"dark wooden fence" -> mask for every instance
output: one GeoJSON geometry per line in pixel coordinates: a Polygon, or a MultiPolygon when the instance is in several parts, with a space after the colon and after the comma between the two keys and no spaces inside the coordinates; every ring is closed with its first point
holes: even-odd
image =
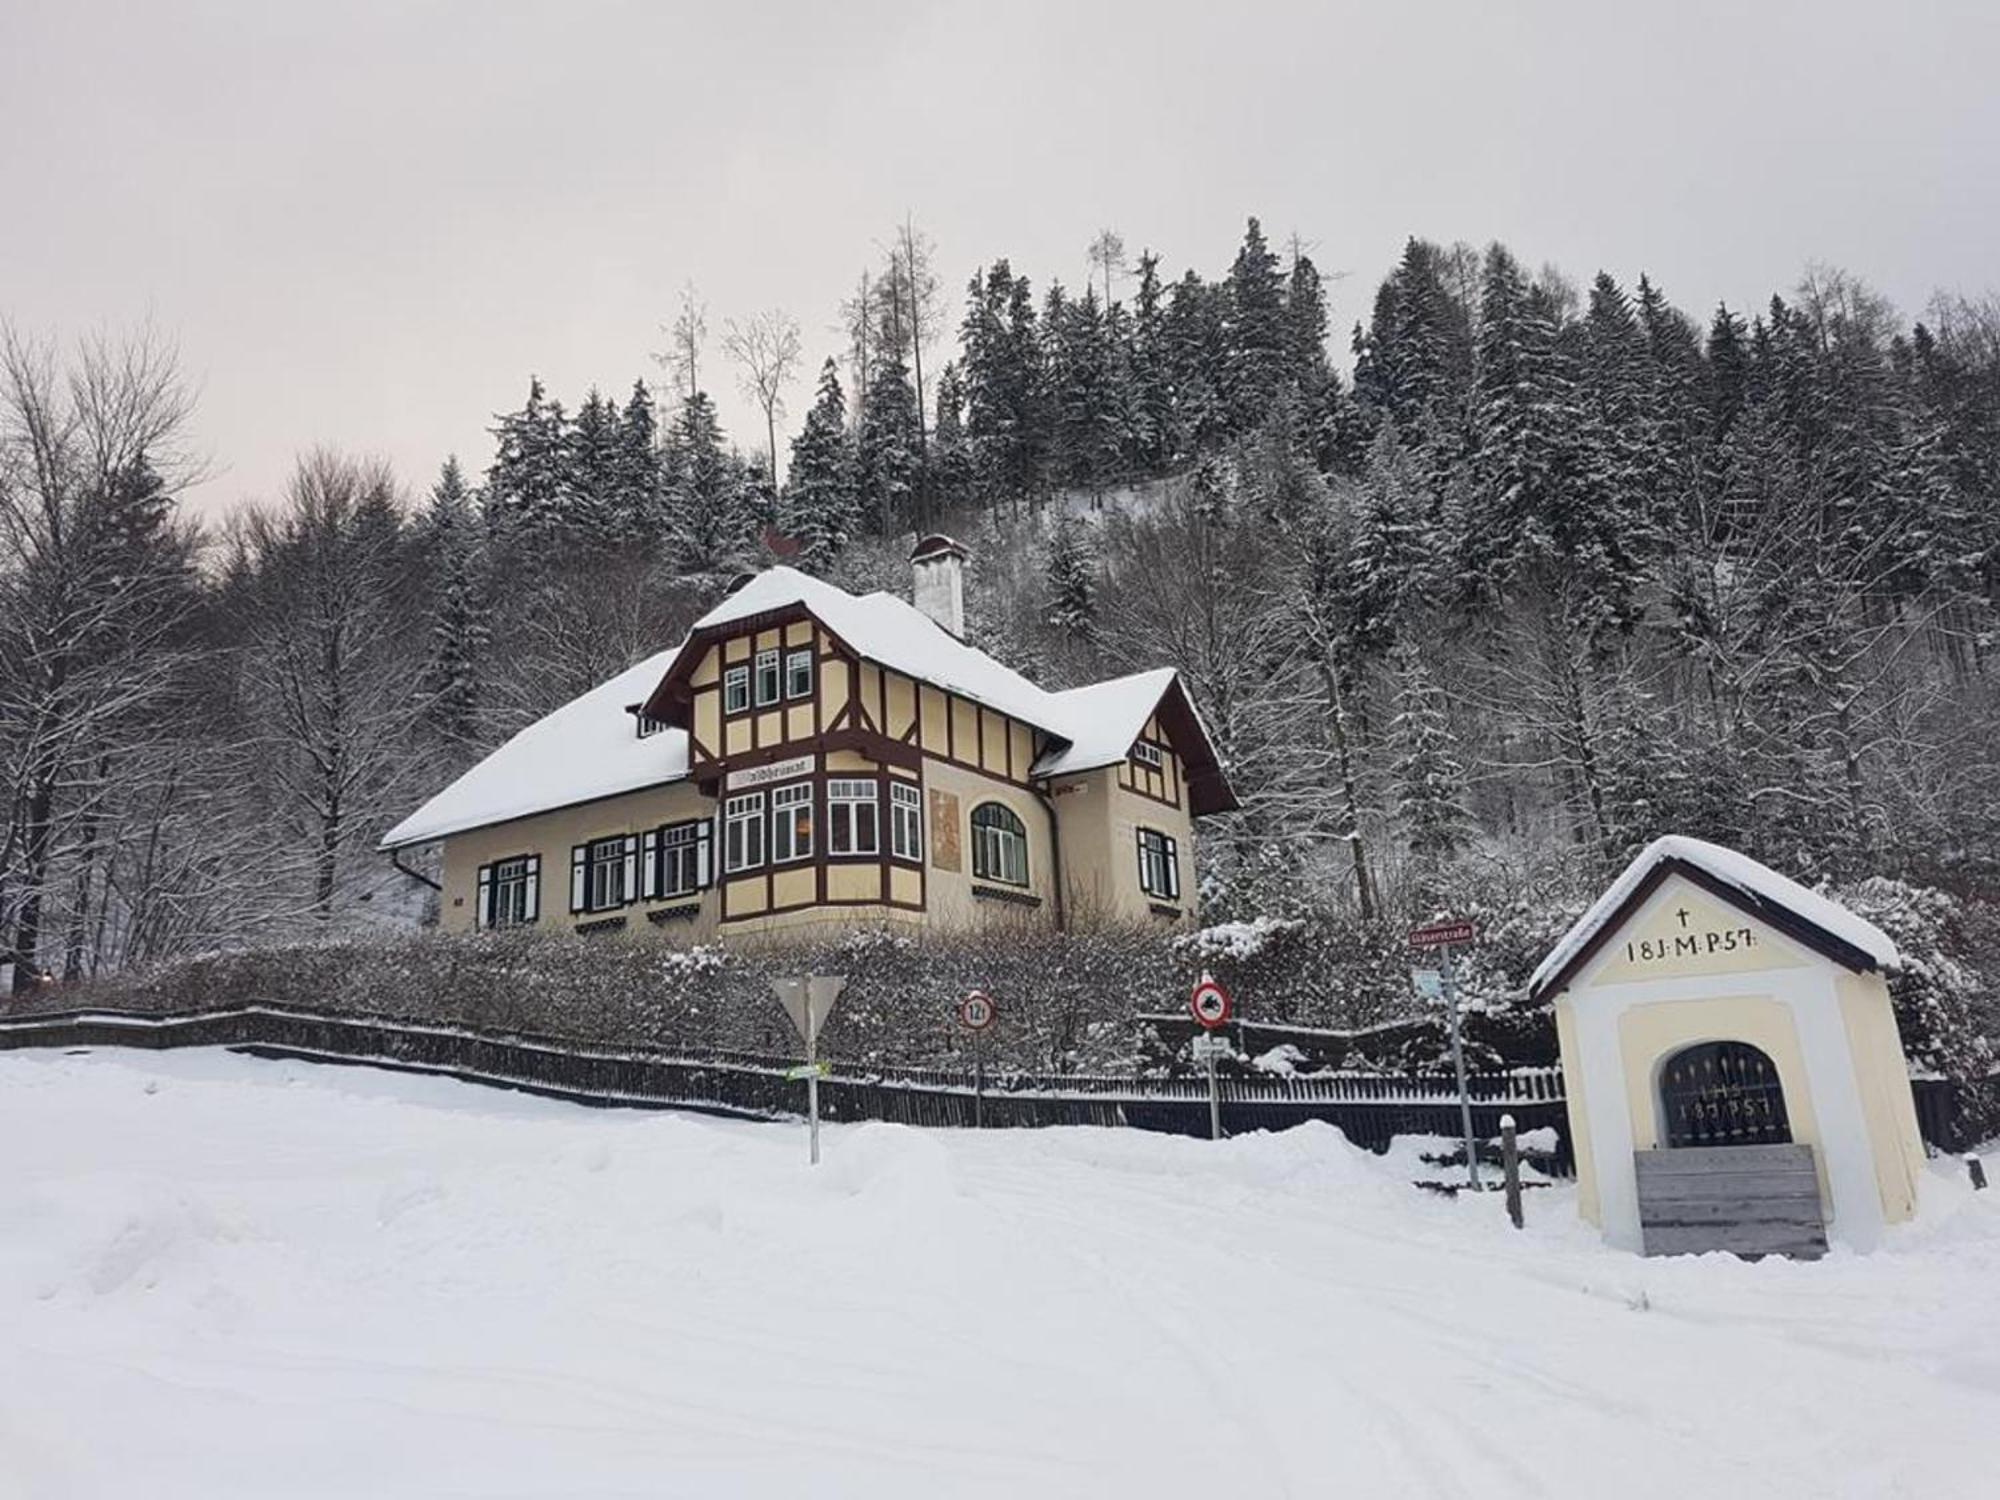
{"type": "MultiPolygon", "coordinates": [[[[595,1105],[685,1109],[740,1118],[796,1118],[803,1109],[804,1084],[785,1076],[795,1058],[749,1053],[685,1053],[597,1048],[564,1038],[420,1024],[386,1017],[251,1006],[157,1017],[109,1011],[72,1011],[0,1020],[0,1049],[217,1046],[262,1056],[365,1065],[447,1076],[595,1105]]],[[[1208,1133],[1207,1085],[1203,1078],[989,1072],[977,1101],[973,1073],[834,1060],[820,1090],[826,1119],[951,1127],[1011,1128],[1068,1125],[1122,1126],[1196,1136],[1208,1133]]],[[[1220,1081],[1225,1131],[1280,1130],[1312,1119],[1335,1125],[1356,1145],[1380,1152],[1398,1135],[1428,1134],[1456,1139],[1460,1129],[1455,1085],[1450,1075],[1325,1072],[1291,1079],[1235,1072],[1220,1081]]],[[[1522,1133],[1550,1126],[1557,1134],[1548,1170],[1568,1176],[1574,1169],[1560,1069],[1535,1067],[1469,1077],[1475,1133],[1490,1141],[1508,1113],[1522,1133]]],[[[1922,1136],[1935,1149],[1957,1152],[1981,1143],[2000,1114],[2000,1076],[1978,1086],[1922,1079],[1912,1084],[1922,1136]]]]}
{"type": "MultiPolygon", "coordinates": [[[[803,1110],[803,1084],[784,1076],[796,1059],[754,1054],[603,1050],[565,1039],[424,1025],[387,1018],[251,1006],[171,1017],[82,1010],[0,1021],[0,1049],[217,1046],[261,1056],[368,1065],[442,1075],[597,1105],[687,1109],[741,1118],[794,1118],[803,1110]]],[[[1190,1135],[1208,1133],[1207,1084],[1201,1077],[1146,1077],[989,1072],[979,1099],[971,1072],[881,1066],[835,1060],[821,1086],[822,1116],[835,1121],[875,1120],[938,1127],[971,1127],[977,1114],[986,1127],[1119,1126],[1190,1135]]],[[[1455,1138],[1460,1129],[1454,1083],[1449,1076],[1336,1073],[1289,1079],[1229,1075],[1220,1082],[1225,1131],[1278,1130],[1313,1119],[1333,1124],[1357,1145],[1382,1152],[1396,1135],[1431,1134],[1455,1138]]],[[[1500,1115],[1512,1113],[1521,1132],[1552,1126],[1558,1142],[1548,1164],[1558,1174],[1574,1171],[1559,1070],[1535,1068],[1471,1078],[1474,1127],[1484,1138],[1498,1135],[1500,1115]]]]}

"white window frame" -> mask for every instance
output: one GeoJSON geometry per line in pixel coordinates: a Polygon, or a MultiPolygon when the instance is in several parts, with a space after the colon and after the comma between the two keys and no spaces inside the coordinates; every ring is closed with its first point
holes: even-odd
{"type": "Polygon", "coordinates": [[[664,900],[695,895],[711,884],[713,826],[707,819],[696,819],[665,825],[646,834],[644,900],[664,900]]]}
{"type": "Polygon", "coordinates": [[[773,648],[756,653],[754,660],[753,685],[754,705],[759,708],[769,707],[781,701],[782,685],[781,650],[773,648]],[[769,689],[768,696],[766,692],[767,681],[769,689]]]}
{"type": "Polygon", "coordinates": [[[830,778],[827,783],[828,854],[836,858],[879,858],[881,850],[880,809],[880,782],[874,778],[830,778]]]}
{"type": "Polygon", "coordinates": [[[1156,770],[1164,770],[1164,752],[1156,745],[1143,740],[1133,743],[1131,754],[1133,760],[1138,764],[1156,770]]]}
{"type": "Polygon", "coordinates": [[[812,858],[814,850],[814,784],[808,780],[772,788],[770,792],[771,816],[770,858],[773,865],[792,863],[812,858]]]}
{"type": "Polygon", "coordinates": [[[785,657],[784,670],[784,694],[788,700],[809,698],[813,692],[814,654],[811,648],[791,650],[785,657]]]}
{"type": "Polygon", "coordinates": [[[765,860],[765,797],[762,790],[729,796],[723,806],[724,873],[732,875],[763,867],[765,860]]]}
{"type": "Polygon", "coordinates": [[[1030,864],[1025,823],[1012,808],[1001,802],[990,801],[974,806],[969,818],[974,878],[1021,888],[1030,885],[1030,864]],[[981,826],[977,815],[989,806],[1006,814],[1013,826],[1000,828],[981,826]]]}
{"type": "Polygon", "coordinates": [[[899,859],[921,864],[924,857],[923,820],[923,795],[920,787],[913,783],[890,779],[890,837],[892,855],[899,859]]]}
{"type": "Polygon", "coordinates": [[[538,919],[540,871],[540,855],[531,853],[498,860],[478,868],[475,913],[476,927],[482,930],[498,930],[534,924],[538,919]]]}
{"type": "Polygon", "coordinates": [[[584,911],[592,913],[613,910],[630,903],[636,896],[633,864],[635,860],[634,840],[627,836],[620,835],[591,840],[585,845],[586,886],[584,911]]]}
{"type": "Polygon", "coordinates": [[[1179,901],[1180,889],[1177,840],[1156,829],[1141,827],[1135,830],[1137,848],[1140,889],[1147,895],[1165,901],[1179,901]],[[1156,874],[1163,878],[1158,885],[1154,879],[1156,874]]]}
{"type": "Polygon", "coordinates": [[[747,711],[750,706],[751,692],[750,666],[737,664],[726,669],[723,675],[723,713],[735,714],[747,711]]]}
{"type": "Polygon", "coordinates": [[[665,721],[653,718],[640,711],[635,716],[638,738],[642,739],[650,737],[670,727],[665,721]]]}

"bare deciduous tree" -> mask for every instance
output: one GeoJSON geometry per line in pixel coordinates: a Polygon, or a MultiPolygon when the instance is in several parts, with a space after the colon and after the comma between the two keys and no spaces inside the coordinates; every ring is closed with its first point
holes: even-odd
{"type": "Polygon", "coordinates": [[[755,315],[741,324],[731,319],[725,325],[723,348],[740,367],[743,392],[757,403],[766,419],[771,481],[774,493],[778,487],[776,423],[784,409],[783,392],[795,376],[802,350],[799,327],[795,319],[781,309],[773,308],[755,315]]]}

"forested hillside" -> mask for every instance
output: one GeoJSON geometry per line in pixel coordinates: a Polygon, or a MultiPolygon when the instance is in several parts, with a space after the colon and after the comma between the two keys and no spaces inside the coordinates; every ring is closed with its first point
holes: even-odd
{"type": "MultiPolygon", "coordinates": [[[[824,363],[782,312],[721,325],[687,293],[655,377],[555,395],[527,376],[521,408],[495,418],[493,450],[446,460],[420,492],[365,458],[309,451],[285,493],[206,533],[179,513],[193,403],[168,349],[151,336],[61,348],[7,335],[0,437],[0,940],[66,978],[207,948],[415,919],[423,892],[372,852],[382,828],[518,726],[677,637],[739,570],[781,558],[853,586],[903,588],[911,534],[948,528],[974,551],[968,601],[978,642],[1051,686],[1166,663],[1184,672],[1246,806],[1204,832],[1204,887],[1212,919],[1270,916],[1389,973],[1400,922],[1448,905],[1477,911],[1526,956],[1609,870],[1658,832],[1694,833],[1843,889],[1880,921],[1927,933],[1928,950],[1983,954],[2000,867],[1994,608],[2000,603],[2000,303],[1945,297],[1908,322],[1847,275],[1817,269],[1761,307],[1685,314],[1648,278],[1530,272],[1509,249],[1410,242],[1336,364],[1320,271],[1301,249],[1269,246],[1254,219],[1226,271],[1174,277],[1106,232],[1071,286],[992,261],[948,287],[923,236],[906,224],[840,313],[848,334],[824,363]],[[724,434],[708,390],[738,377],[765,417],[762,432],[724,434]]],[[[1968,999],[1984,986],[1969,970],[1947,986],[1968,999]]]]}

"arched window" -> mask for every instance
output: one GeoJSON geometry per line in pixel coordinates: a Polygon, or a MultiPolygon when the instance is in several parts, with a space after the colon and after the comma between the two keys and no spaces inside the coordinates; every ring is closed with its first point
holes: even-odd
{"type": "Polygon", "coordinates": [[[1659,1085],[1666,1145],[1673,1147],[1790,1143],[1792,1139],[1782,1085],[1771,1057],[1748,1043],[1725,1041],[1699,1044],[1674,1053],[1662,1066],[1659,1085]]]}
{"type": "Polygon", "coordinates": [[[1028,862],[1026,829],[1020,819],[1012,810],[1001,804],[989,802],[978,806],[971,812],[971,832],[973,871],[976,878],[1017,886],[1028,885],[1028,862]]]}

